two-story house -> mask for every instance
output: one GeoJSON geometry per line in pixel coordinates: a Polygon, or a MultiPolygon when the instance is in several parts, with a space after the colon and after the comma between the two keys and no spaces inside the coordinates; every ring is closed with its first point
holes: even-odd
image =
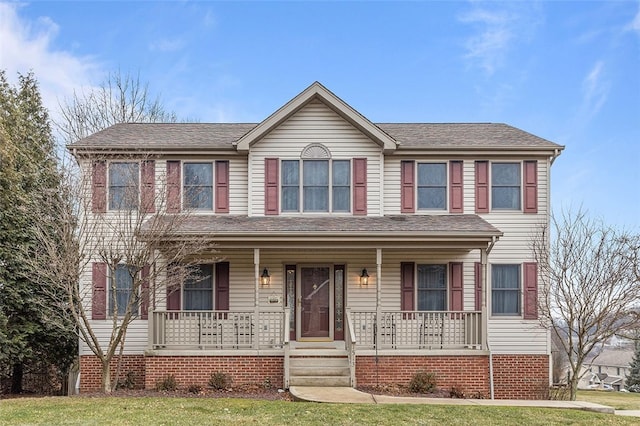
{"type": "MultiPolygon", "coordinates": [[[[88,215],[106,215],[112,206],[104,200],[118,198],[123,155],[154,158],[133,168],[143,181],[166,180],[168,214],[178,214],[187,207],[193,212],[175,232],[179,237],[204,236],[216,244],[216,254],[201,260],[201,280],[189,280],[140,307],[139,317],[131,324],[124,351],[127,369],[136,371],[149,389],[162,377],[172,373],[179,385],[206,384],[212,372],[225,372],[237,383],[270,381],[278,386],[407,384],[417,370],[435,373],[438,387],[460,386],[467,392],[502,398],[545,398],[550,381],[550,338],[536,317],[540,275],[529,243],[535,228],[549,221],[550,167],[564,147],[505,124],[373,123],[319,83],[314,83],[259,124],[118,124],[70,145],[82,164],[84,153],[101,151],[112,158],[82,166],[94,178],[93,197],[102,208],[88,215]]],[[[109,287],[88,270],[81,286],[102,295],[90,303],[95,325],[109,321],[109,287]]],[[[92,353],[80,345],[81,392],[101,387],[92,353]]],[[[117,281],[118,271],[106,272],[117,281]]]]}

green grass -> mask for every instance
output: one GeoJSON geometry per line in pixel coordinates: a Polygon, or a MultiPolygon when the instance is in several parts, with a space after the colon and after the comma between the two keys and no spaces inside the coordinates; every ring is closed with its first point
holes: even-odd
{"type": "Polygon", "coordinates": [[[640,393],[630,393],[609,391],[589,390],[578,391],[576,399],[580,401],[584,401],[596,403],[609,406],[619,410],[640,410],[640,393]]]}
{"type": "Polygon", "coordinates": [[[0,425],[58,425],[137,425],[142,424],[165,425],[221,424],[246,425],[294,424],[315,425],[395,425],[399,424],[494,425],[594,425],[598,424],[635,425],[638,419],[575,410],[508,407],[430,405],[326,404],[238,399],[182,398],[58,397],[54,398],[31,398],[0,400],[0,425]]]}

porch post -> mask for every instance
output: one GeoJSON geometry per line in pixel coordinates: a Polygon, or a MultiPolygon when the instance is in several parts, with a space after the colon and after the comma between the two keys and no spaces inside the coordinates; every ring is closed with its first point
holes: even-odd
{"type": "Polygon", "coordinates": [[[254,281],[255,285],[254,304],[254,339],[252,343],[252,348],[257,349],[258,347],[259,337],[260,333],[259,314],[259,301],[260,279],[260,249],[256,248],[254,251],[254,281]]]}
{"type": "Polygon", "coordinates": [[[481,274],[482,302],[481,310],[482,324],[481,337],[482,335],[482,346],[484,350],[489,350],[488,343],[488,298],[490,293],[488,290],[488,271],[487,264],[488,252],[486,248],[481,248],[481,274]]]}
{"type": "Polygon", "coordinates": [[[376,351],[380,343],[381,326],[380,328],[379,324],[381,324],[381,317],[382,313],[381,308],[381,296],[382,292],[381,285],[381,274],[382,252],[381,248],[377,248],[376,251],[376,324],[377,322],[376,331],[376,351]]]}

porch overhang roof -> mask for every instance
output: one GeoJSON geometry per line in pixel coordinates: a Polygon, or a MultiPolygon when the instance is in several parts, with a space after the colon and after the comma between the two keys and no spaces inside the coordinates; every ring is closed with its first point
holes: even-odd
{"type": "MultiPolygon", "coordinates": [[[[502,232],[477,215],[391,215],[379,217],[367,216],[327,216],[301,217],[271,216],[252,217],[236,215],[193,215],[180,222],[176,228],[162,238],[168,242],[187,239],[193,237],[204,238],[226,247],[253,245],[259,247],[283,245],[290,246],[312,245],[320,247],[337,247],[369,245],[374,244],[378,247],[404,247],[429,245],[462,249],[483,248],[501,236],[502,232]]],[[[142,229],[141,238],[151,237],[152,230],[142,229]]]]}

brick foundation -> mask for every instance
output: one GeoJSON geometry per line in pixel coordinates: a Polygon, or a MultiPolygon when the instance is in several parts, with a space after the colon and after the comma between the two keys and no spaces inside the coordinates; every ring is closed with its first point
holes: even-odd
{"type": "Polygon", "coordinates": [[[395,384],[408,385],[415,373],[422,370],[431,373],[435,373],[436,379],[437,388],[450,389],[453,385],[459,388],[467,395],[478,394],[488,398],[490,394],[488,356],[379,356],[377,366],[375,356],[357,356],[356,363],[356,381],[358,385],[395,384]]]}
{"type": "MultiPolygon", "coordinates": [[[[120,376],[125,377],[127,373],[132,372],[136,387],[153,389],[158,381],[169,375],[173,375],[179,387],[184,388],[194,384],[207,386],[212,373],[221,372],[228,374],[235,385],[270,383],[274,386],[282,387],[284,378],[283,357],[279,356],[160,356],[124,355],[120,376]]],[[[379,356],[377,364],[375,356],[356,356],[356,380],[358,385],[369,386],[380,384],[397,384],[408,385],[414,373],[420,370],[436,374],[437,388],[449,389],[454,386],[471,396],[475,395],[490,396],[489,372],[489,359],[488,355],[468,356],[396,356],[379,356]]],[[[549,374],[548,355],[493,355],[494,395],[496,399],[548,399],[549,374]]],[[[95,356],[80,356],[80,393],[101,391],[101,364],[95,356]]],[[[112,377],[115,377],[116,363],[115,359],[111,364],[112,377]]]]}
{"type": "MultiPolygon", "coordinates": [[[[102,365],[98,358],[92,355],[84,355],[80,357],[80,393],[91,392],[98,392],[102,390],[102,365]]],[[[124,355],[122,360],[121,369],[121,381],[127,374],[131,372],[136,388],[143,388],[145,379],[145,357],[142,355],[124,355]]],[[[114,357],[110,364],[111,375],[112,379],[115,379],[118,358],[114,357]]]]}
{"type": "Polygon", "coordinates": [[[549,395],[549,359],[547,355],[494,355],[493,360],[494,382],[494,395],[496,399],[548,399],[549,395]]]}
{"type": "Polygon", "coordinates": [[[154,389],[158,381],[169,375],[174,375],[179,388],[184,388],[194,384],[207,386],[212,373],[221,372],[229,375],[232,379],[232,383],[237,385],[248,384],[263,384],[268,381],[274,386],[282,387],[284,383],[283,357],[279,356],[157,356],[150,356],[145,359],[146,374],[145,381],[145,388],[154,389]]]}

